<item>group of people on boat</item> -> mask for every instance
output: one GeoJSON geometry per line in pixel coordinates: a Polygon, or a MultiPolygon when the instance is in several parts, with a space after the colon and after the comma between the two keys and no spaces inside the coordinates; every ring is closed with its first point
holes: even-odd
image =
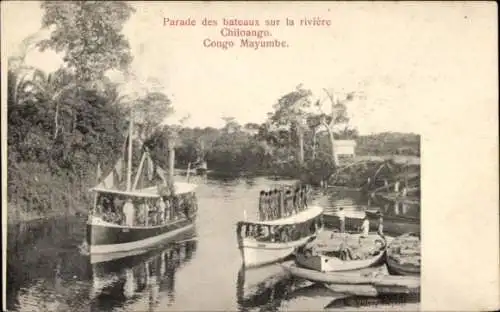
{"type": "Polygon", "coordinates": [[[282,225],[284,224],[271,225],[247,223],[242,223],[238,230],[240,235],[245,238],[252,238],[261,242],[275,242],[284,243],[298,240],[302,238],[310,236],[318,232],[323,226],[323,221],[321,215],[302,223],[282,225]]]}
{"type": "Polygon", "coordinates": [[[299,186],[277,189],[277,188],[267,191],[261,190],[259,198],[259,217],[261,221],[278,219],[295,214],[307,208],[310,189],[309,185],[297,185],[299,186]]]}
{"type": "Polygon", "coordinates": [[[126,196],[122,195],[101,193],[97,200],[96,208],[93,214],[100,216],[104,221],[117,224],[129,226],[155,226],[162,225],[168,222],[178,220],[182,218],[190,218],[197,209],[196,199],[193,193],[189,193],[172,196],[167,196],[147,198],[126,196]]]}

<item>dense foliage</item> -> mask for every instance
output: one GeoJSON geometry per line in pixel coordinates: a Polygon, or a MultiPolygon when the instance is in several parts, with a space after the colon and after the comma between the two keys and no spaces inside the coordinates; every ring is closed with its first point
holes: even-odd
{"type": "MultiPolygon", "coordinates": [[[[8,81],[8,180],[9,212],[43,214],[53,211],[68,212],[84,208],[89,199],[87,190],[90,181],[94,182],[97,163],[108,166],[114,161],[114,157],[123,145],[126,126],[125,111],[116,85],[109,81],[104,74],[108,69],[124,69],[130,63],[131,57],[128,44],[120,32],[131,11],[127,4],[115,2],[77,2],[71,3],[45,2],[41,4],[44,11],[43,26],[52,26],[50,38],[39,42],[40,49],[52,48],[64,54],[64,66],[52,73],[45,73],[18,63],[9,62],[8,81]],[[109,13],[120,18],[109,19],[109,13]]],[[[11,59],[18,61],[15,56],[11,59]]]]}

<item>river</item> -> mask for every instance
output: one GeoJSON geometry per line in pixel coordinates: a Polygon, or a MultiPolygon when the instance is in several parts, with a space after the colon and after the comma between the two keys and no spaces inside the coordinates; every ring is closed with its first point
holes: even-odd
{"type": "MultiPolygon", "coordinates": [[[[256,215],[259,191],[278,182],[263,178],[220,181],[209,179],[200,183],[197,192],[199,208],[196,230],[193,237],[177,243],[158,247],[141,255],[117,260],[107,264],[90,264],[89,257],[81,254],[79,247],[85,236],[85,219],[75,217],[31,222],[10,226],[8,230],[7,285],[7,307],[9,311],[169,311],[204,310],[259,311],[340,309],[345,310],[359,309],[374,310],[402,309],[417,310],[419,303],[406,298],[352,299],[336,299],[333,293],[324,288],[288,278],[278,279],[266,286],[245,288],[247,284],[278,272],[281,268],[275,264],[252,272],[242,271],[240,254],[236,246],[235,224],[246,215],[250,219],[256,215]]],[[[355,192],[338,191],[327,196],[318,196],[314,200],[331,211],[338,205],[345,205],[347,213],[358,214],[366,207],[368,201],[355,192]]]]}

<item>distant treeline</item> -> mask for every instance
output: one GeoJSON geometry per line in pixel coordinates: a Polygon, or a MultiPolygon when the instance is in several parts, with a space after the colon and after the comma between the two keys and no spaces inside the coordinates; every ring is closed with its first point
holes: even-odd
{"type": "MultiPolygon", "coordinates": [[[[198,158],[206,160],[210,170],[229,172],[249,172],[256,173],[260,172],[267,173],[274,170],[278,167],[293,163],[296,158],[293,144],[273,144],[269,142],[259,129],[263,125],[247,124],[243,126],[237,126],[229,131],[227,127],[219,129],[210,127],[202,128],[183,128],[179,134],[179,139],[176,149],[176,156],[178,167],[186,168],[190,162],[194,163],[198,158]]],[[[412,133],[395,133],[387,132],[378,134],[362,135],[354,135],[347,137],[335,136],[339,139],[351,139],[357,141],[356,154],[360,156],[384,156],[395,155],[420,156],[420,136],[412,133]]],[[[329,153],[327,133],[318,134],[316,160],[326,161],[325,154],[329,153]]],[[[312,163],[311,159],[312,147],[305,146],[306,163],[312,163]]]]}

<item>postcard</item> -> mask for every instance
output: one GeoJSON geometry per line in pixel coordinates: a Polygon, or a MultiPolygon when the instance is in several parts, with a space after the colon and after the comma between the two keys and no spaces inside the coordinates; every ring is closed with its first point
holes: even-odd
{"type": "Polygon", "coordinates": [[[499,309],[498,86],[498,19],[494,2],[271,2],[7,1],[1,3],[2,91],[2,212],[4,311],[481,311],[499,309]]]}

